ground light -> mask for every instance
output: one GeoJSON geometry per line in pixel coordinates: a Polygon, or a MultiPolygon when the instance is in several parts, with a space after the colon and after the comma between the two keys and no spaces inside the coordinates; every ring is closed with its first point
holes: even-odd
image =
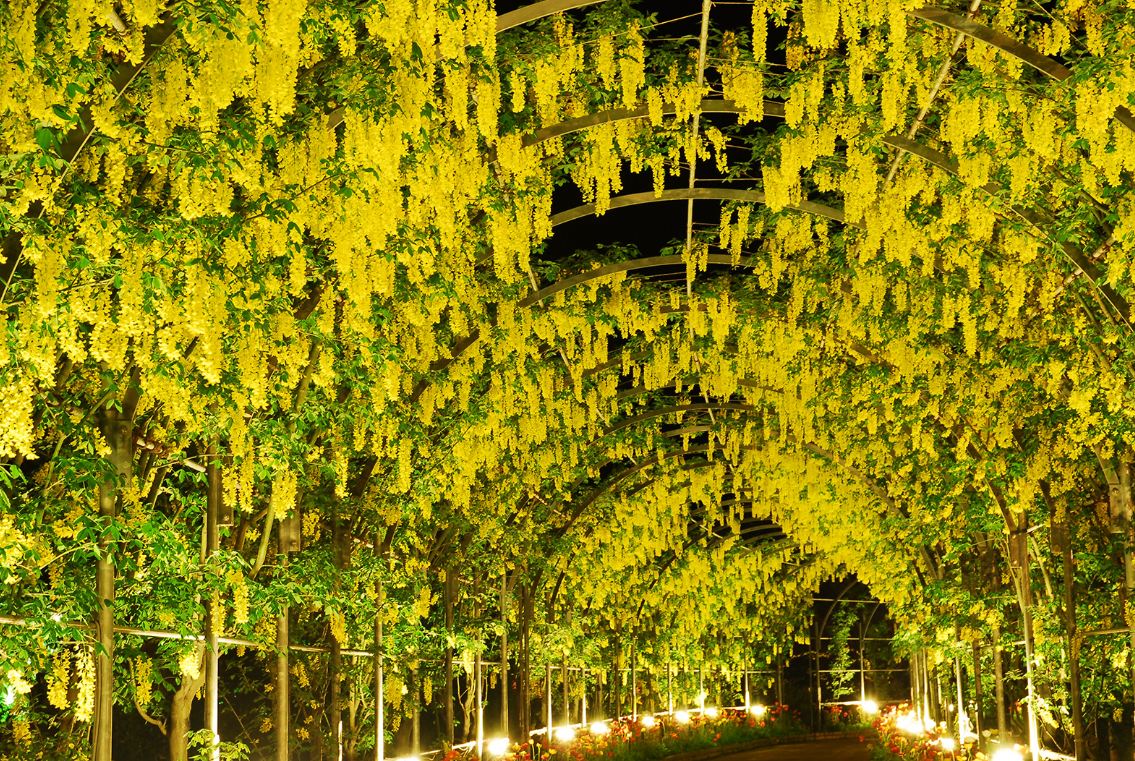
{"type": "Polygon", "coordinates": [[[640,718],[640,723],[642,727],[649,728],[653,727],[657,724],[655,717],[651,715],[645,715],[640,718]]]}
{"type": "MultiPolygon", "coordinates": [[[[912,735],[921,735],[924,731],[924,726],[915,713],[909,712],[898,716],[895,721],[895,726],[902,731],[912,735]]],[[[1009,761],[1009,759],[1005,759],[1002,761],[1009,761]]]]}
{"type": "Polygon", "coordinates": [[[569,743],[575,740],[576,735],[575,728],[568,726],[564,726],[554,730],[554,738],[558,741],[564,743],[569,743]]]}
{"type": "Polygon", "coordinates": [[[995,751],[992,756],[992,761],[1024,761],[1023,755],[1016,747],[1008,746],[1002,746],[995,751]]]}
{"type": "Polygon", "coordinates": [[[487,741],[486,746],[489,755],[496,757],[504,756],[508,753],[510,746],[509,738],[495,738],[487,741]]]}
{"type": "Polygon", "coordinates": [[[763,705],[758,704],[751,706],[750,713],[755,717],[760,718],[765,716],[767,712],[767,708],[763,705]]]}
{"type": "Polygon", "coordinates": [[[952,753],[956,750],[956,741],[951,737],[944,737],[940,739],[940,746],[945,752],[952,753]]]}
{"type": "Polygon", "coordinates": [[[690,715],[688,711],[682,710],[674,712],[673,717],[676,722],[680,724],[688,724],[690,721],[690,715]]]}
{"type": "Polygon", "coordinates": [[[864,700],[859,703],[861,711],[866,715],[876,715],[879,711],[879,706],[877,702],[873,700],[864,700]]]}
{"type": "Polygon", "coordinates": [[[715,719],[719,716],[719,712],[718,708],[714,707],[709,707],[704,709],[703,714],[707,717],[711,719],[715,719]]]}
{"type": "Polygon", "coordinates": [[[603,735],[609,733],[609,727],[604,721],[597,721],[590,724],[590,732],[594,735],[603,735]]]}

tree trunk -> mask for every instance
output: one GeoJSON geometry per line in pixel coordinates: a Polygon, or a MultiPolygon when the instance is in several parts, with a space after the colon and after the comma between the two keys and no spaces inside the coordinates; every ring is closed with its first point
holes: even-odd
{"type": "MultiPolygon", "coordinates": [[[[453,698],[454,686],[453,665],[454,651],[451,644],[447,644],[445,655],[445,681],[446,689],[444,702],[445,724],[444,739],[451,748],[454,743],[454,725],[455,719],[453,698]]],[[[451,565],[446,571],[446,576],[444,590],[444,610],[448,641],[451,643],[454,636],[454,599],[456,595],[454,571],[451,565]]]]}
{"type": "Polygon", "coordinates": [[[999,628],[994,628],[993,659],[996,712],[999,741],[1003,741],[1008,737],[1004,675],[1003,654],[1001,648],[1001,633],[999,628]]]}
{"type": "Polygon", "coordinates": [[[1071,529],[1066,519],[1060,522],[1054,521],[1051,528],[1053,547],[1061,552],[1063,577],[1063,607],[1069,670],[1069,681],[1074,755],[1077,761],[1085,761],[1085,730],[1083,721],[1080,664],[1080,643],[1077,623],[1075,593],[1075,568],[1072,550],[1072,538],[1071,529]]]}
{"type": "MultiPolygon", "coordinates": [[[[111,761],[114,682],[114,627],[115,567],[109,538],[105,534],[99,538],[99,556],[96,571],[97,621],[98,645],[95,656],[95,704],[93,720],[93,761],[111,761]]],[[[106,521],[113,520],[116,514],[119,485],[130,477],[132,455],[131,420],[109,405],[104,413],[103,432],[110,449],[109,459],[115,473],[114,480],[103,481],[99,489],[99,516],[106,521]]]]}
{"type": "Polygon", "coordinates": [[[169,722],[168,747],[171,761],[187,761],[188,755],[187,740],[190,716],[193,700],[205,681],[205,671],[202,667],[206,648],[204,642],[195,645],[195,655],[198,666],[198,676],[194,679],[183,675],[179,686],[172,697],[169,722]]]}
{"type": "Polygon", "coordinates": [[[500,687],[501,709],[500,719],[501,727],[501,737],[509,737],[509,708],[508,657],[509,653],[507,605],[506,595],[507,591],[507,571],[502,573],[499,606],[502,630],[500,641],[500,687]]]}

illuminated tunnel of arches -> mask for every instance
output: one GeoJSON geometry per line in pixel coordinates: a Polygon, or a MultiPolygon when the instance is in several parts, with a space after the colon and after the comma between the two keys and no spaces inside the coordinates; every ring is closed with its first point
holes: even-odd
{"type": "Polygon", "coordinates": [[[1132,298],[1135,281],[1135,9],[1102,0],[1014,3],[833,0],[260,0],[10,1],[0,9],[0,143],[5,147],[0,209],[0,576],[0,758],[351,759],[495,757],[647,760],[717,744],[717,753],[834,730],[871,735],[876,758],[1133,758],[1135,711],[1132,298]]]}

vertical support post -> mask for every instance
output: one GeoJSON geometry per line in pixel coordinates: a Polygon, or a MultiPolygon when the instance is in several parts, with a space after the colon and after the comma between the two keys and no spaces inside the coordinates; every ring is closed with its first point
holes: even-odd
{"type": "Polygon", "coordinates": [[[561,668],[562,680],[563,710],[563,722],[565,727],[570,726],[571,722],[570,717],[569,675],[566,652],[562,658],[561,668]]]}
{"type": "Polygon", "coordinates": [[[587,671],[586,667],[581,667],[580,674],[582,691],[581,704],[581,724],[586,726],[588,722],[587,681],[587,671]]]}
{"type": "MultiPolygon", "coordinates": [[[[329,693],[329,727],[331,731],[333,757],[338,761],[342,760],[343,748],[342,711],[342,647],[332,628],[329,645],[328,665],[329,693]]],[[[336,589],[339,583],[338,572],[342,570],[343,562],[343,527],[339,512],[340,505],[336,502],[332,506],[332,542],[333,564],[337,570],[336,589]]]]}
{"type": "Polygon", "coordinates": [[[500,653],[501,663],[500,667],[501,727],[502,737],[509,737],[509,705],[508,682],[509,671],[508,666],[509,647],[508,636],[507,595],[507,582],[508,574],[506,568],[502,571],[500,595],[500,613],[502,629],[500,643],[500,653]]]}
{"type": "Polygon", "coordinates": [[[411,714],[411,752],[415,757],[420,754],[421,746],[421,712],[422,706],[421,702],[422,691],[420,665],[416,660],[409,670],[409,691],[411,714]]]}
{"type": "Polygon", "coordinates": [[[483,684],[483,665],[481,653],[478,649],[475,659],[474,670],[476,710],[475,716],[476,730],[476,743],[478,758],[484,758],[484,707],[483,684]]]}
{"type": "Polygon", "coordinates": [[[668,715],[672,715],[674,710],[674,704],[672,686],[672,664],[668,659],[667,664],[667,711],[668,715]]]}
{"type": "Polygon", "coordinates": [[[783,660],[780,654],[778,652],[777,659],[776,688],[777,696],[777,705],[784,705],[783,684],[783,660]]]}
{"type": "Polygon", "coordinates": [[[545,685],[546,727],[546,740],[549,748],[550,747],[552,738],[553,716],[552,697],[552,668],[549,660],[546,664],[545,685]]]}
{"type": "Polygon", "coordinates": [[[699,664],[698,673],[698,707],[700,713],[704,714],[705,704],[704,675],[704,668],[699,664]]]}
{"type": "Polygon", "coordinates": [[[632,709],[632,719],[637,721],[638,715],[637,667],[636,654],[636,649],[632,643],[631,652],[631,691],[632,699],[631,703],[632,709]]]}
{"type": "Polygon", "coordinates": [[[972,672],[974,680],[974,693],[975,703],[973,715],[974,731],[978,738],[979,748],[983,741],[982,728],[983,721],[982,715],[984,700],[982,681],[982,663],[980,646],[975,642],[972,647],[973,663],[972,672]]]}
{"type": "Polygon", "coordinates": [[[955,654],[955,674],[957,697],[957,701],[958,747],[964,747],[965,736],[966,736],[968,723],[965,710],[962,672],[960,654],[955,654]]]}
{"type": "MultiPolygon", "coordinates": [[[[375,761],[385,761],[384,678],[384,648],[383,625],[384,601],[384,586],[380,578],[376,583],[376,610],[374,630],[374,708],[376,720],[375,725],[375,761]]],[[[374,545],[377,551],[380,546],[381,536],[376,534],[374,545]]]]}
{"type": "Polygon", "coordinates": [[[865,643],[866,633],[865,622],[863,618],[863,612],[860,610],[859,626],[860,624],[859,651],[860,700],[863,701],[867,700],[866,691],[865,643]]]}
{"type": "MultiPolygon", "coordinates": [[[[290,715],[289,626],[289,606],[285,604],[277,618],[277,648],[274,716],[276,748],[276,761],[289,761],[290,715]]],[[[287,550],[280,549],[277,554],[280,570],[287,569],[289,560],[287,550]]]]}
{"type": "MultiPolygon", "coordinates": [[[[205,627],[206,684],[205,689],[205,725],[212,737],[210,755],[211,761],[220,761],[219,710],[219,633],[217,625],[224,613],[218,595],[211,593],[206,604],[205,627]]],[[[215,446],[210,446],[207,456],[206,557],[210,560],[219,549],[219,518],[223,496],[221,468],[215,446]]]]}

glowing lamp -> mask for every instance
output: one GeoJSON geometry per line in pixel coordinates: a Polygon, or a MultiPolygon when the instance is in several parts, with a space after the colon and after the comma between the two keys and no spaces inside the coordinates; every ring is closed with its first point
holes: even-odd
{"type": "Polygon", "coordinates": [[[688,724],[690,721],[690,715],[688,711],[682,710],[674,712],[673,717],[676,722],[680,724],[688,724]]]}
{"type": "Polygon", "coordinates": [[[956,741],[951,737],[944,737],[940,739],[940,745],[944,752],[953,753],[956,749],[956,741]]]}
{"type": "Polygon", "coordinates": [[[717,719],[720,713],[717,707],[706,707],[703,712],[705,716],[711,719],[717,719]]]}
{"type": "Polygon", "coordinates": [[[900,730],[908,734],[915,735],[921,735],[924,731],[924,727],[922,722],[913,711],[898,716],[895,721],[895,726],[900,730]]]}
{"type": "Polygon", "coordinates": [[[767,713],[767,708],[763,705],[757,704],[750,707],[750,713],[755,717],[759,718],[764,717],[767,713]]]}
{"type": "Polygon", "coordinates": [[[495,738],[487,741],[486,745],[487,751],[490,756],[497,757],[505,756],[509,752],[510,742],[508,738],[495,738]]]}
{"type": "Polygon", "coordinates": [[[591,724],[589,729],[592,735],[606,735],[609,731],[609,727],[604,721],[596,721],[591,724]]]}
{"type": "Polygon", "coordinates": [[[879,711],[879,706],[877,702],[873,700],[862,700],[859,705],[862,712],[866,715],[876,715],[879,711]]]}
{"type": "Polygon", "coordinates": [[[554,738],[561,743],[569,743],[575,740],[576,734],[575,729],[569,726],[566,726],[555,729],[554,734],[554,738]]]}
{"type": "Polygon", "coordinates": [[[1015,747],[1004,746],[997,749],[992,756],[992,761],[1025,761],[1022,753],[1015,747]]]}
{"type": "Polygon", "coordinates": [[[653,727],[657,724],[655,717],[651,715],[645,715],[640,718],[640,723],[642,727],[649,728],[653,727]]]}

